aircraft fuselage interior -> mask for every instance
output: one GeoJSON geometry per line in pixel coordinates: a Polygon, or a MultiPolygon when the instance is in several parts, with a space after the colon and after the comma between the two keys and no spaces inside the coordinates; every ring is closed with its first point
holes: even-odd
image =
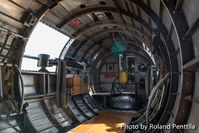
{"type": "MultiPolygon", "coordinates": [[[[0,133],[62,133],[66,132],[71,133],[182,133],[199,133],[199,81],[198,83],[199,75],[198,71],[199,65],[199,0],[0,0],[0,133]],[[38,55],[28,55],[24,53],[32,34],[37,26],[39,22],[60,33],[68,38],[60,52],[58,57],[53,58],[47,53],[41,51],[38,55]],[[36,62],[38,70],[22,69],[24,59],[30,60],[29,66],[33,66],[32,62],[36,62]],[[55,68],[55,71],[49,71],[49,68],[55,68]]],[[[52,37],[55,42],[52,47],[57,51],[59,39],[56,37],[52,37]]],[[[40,48],[45,46],[41,40],[40,48]]],[[[49,49],[47,44],[44,49],[49,49]]],[[[47,33],[42,36],[49,36],[47,33]]],[[[35,50],[40,47],[35,47],[35,50]]]]}

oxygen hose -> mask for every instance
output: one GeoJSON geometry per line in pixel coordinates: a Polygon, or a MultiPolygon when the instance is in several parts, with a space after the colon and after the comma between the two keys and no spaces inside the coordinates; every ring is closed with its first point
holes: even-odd
{"type": "Polygon", "coordinates": [[[159,89],[160,86],[164,84],[163,83],[169,78],[170,73],[167,73],[164,78],[161,79],[154,87],[149,97],[148,104],[147,103],[146,117],[146,124],[149,124],[149,114],[150,108],[152,101],[153,97],[158,89],[159,89]]]}

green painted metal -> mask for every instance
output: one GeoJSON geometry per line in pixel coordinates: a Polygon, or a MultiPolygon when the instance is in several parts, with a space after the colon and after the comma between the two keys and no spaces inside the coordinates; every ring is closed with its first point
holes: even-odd
{"type": "Polygon", "coordinates": [[[111,51],[114,56],[119,56],[121,53],[123,55],[126,50],[126,48],[125,43],[121,42],[115,42],[112,46],[112,51],[111,51]]]}

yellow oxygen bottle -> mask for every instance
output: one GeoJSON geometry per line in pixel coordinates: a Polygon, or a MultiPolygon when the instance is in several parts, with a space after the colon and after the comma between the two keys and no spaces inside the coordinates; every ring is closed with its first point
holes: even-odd
{"type": "Polygon", "coordinates": [[[119,77],[119,82],[122,84],[126,84],[128,81],[128,76],[126,71],[122,70],[121,72],[120,70],[119,77]]]}

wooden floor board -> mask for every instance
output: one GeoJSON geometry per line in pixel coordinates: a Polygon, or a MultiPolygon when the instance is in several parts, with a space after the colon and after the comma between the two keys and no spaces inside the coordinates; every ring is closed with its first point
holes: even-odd
{"type": "Polygon", "coordinates": [[[93,118],[87,122],[86,122],[82,124],[67,133],[123,133],[124,129],[121,128],[121,125],[127,124],[130,120],[133,115],[135,118],[135,113],[120,112],[106,111],[100,111],[100,114],[97,116],[93,118]]]}

